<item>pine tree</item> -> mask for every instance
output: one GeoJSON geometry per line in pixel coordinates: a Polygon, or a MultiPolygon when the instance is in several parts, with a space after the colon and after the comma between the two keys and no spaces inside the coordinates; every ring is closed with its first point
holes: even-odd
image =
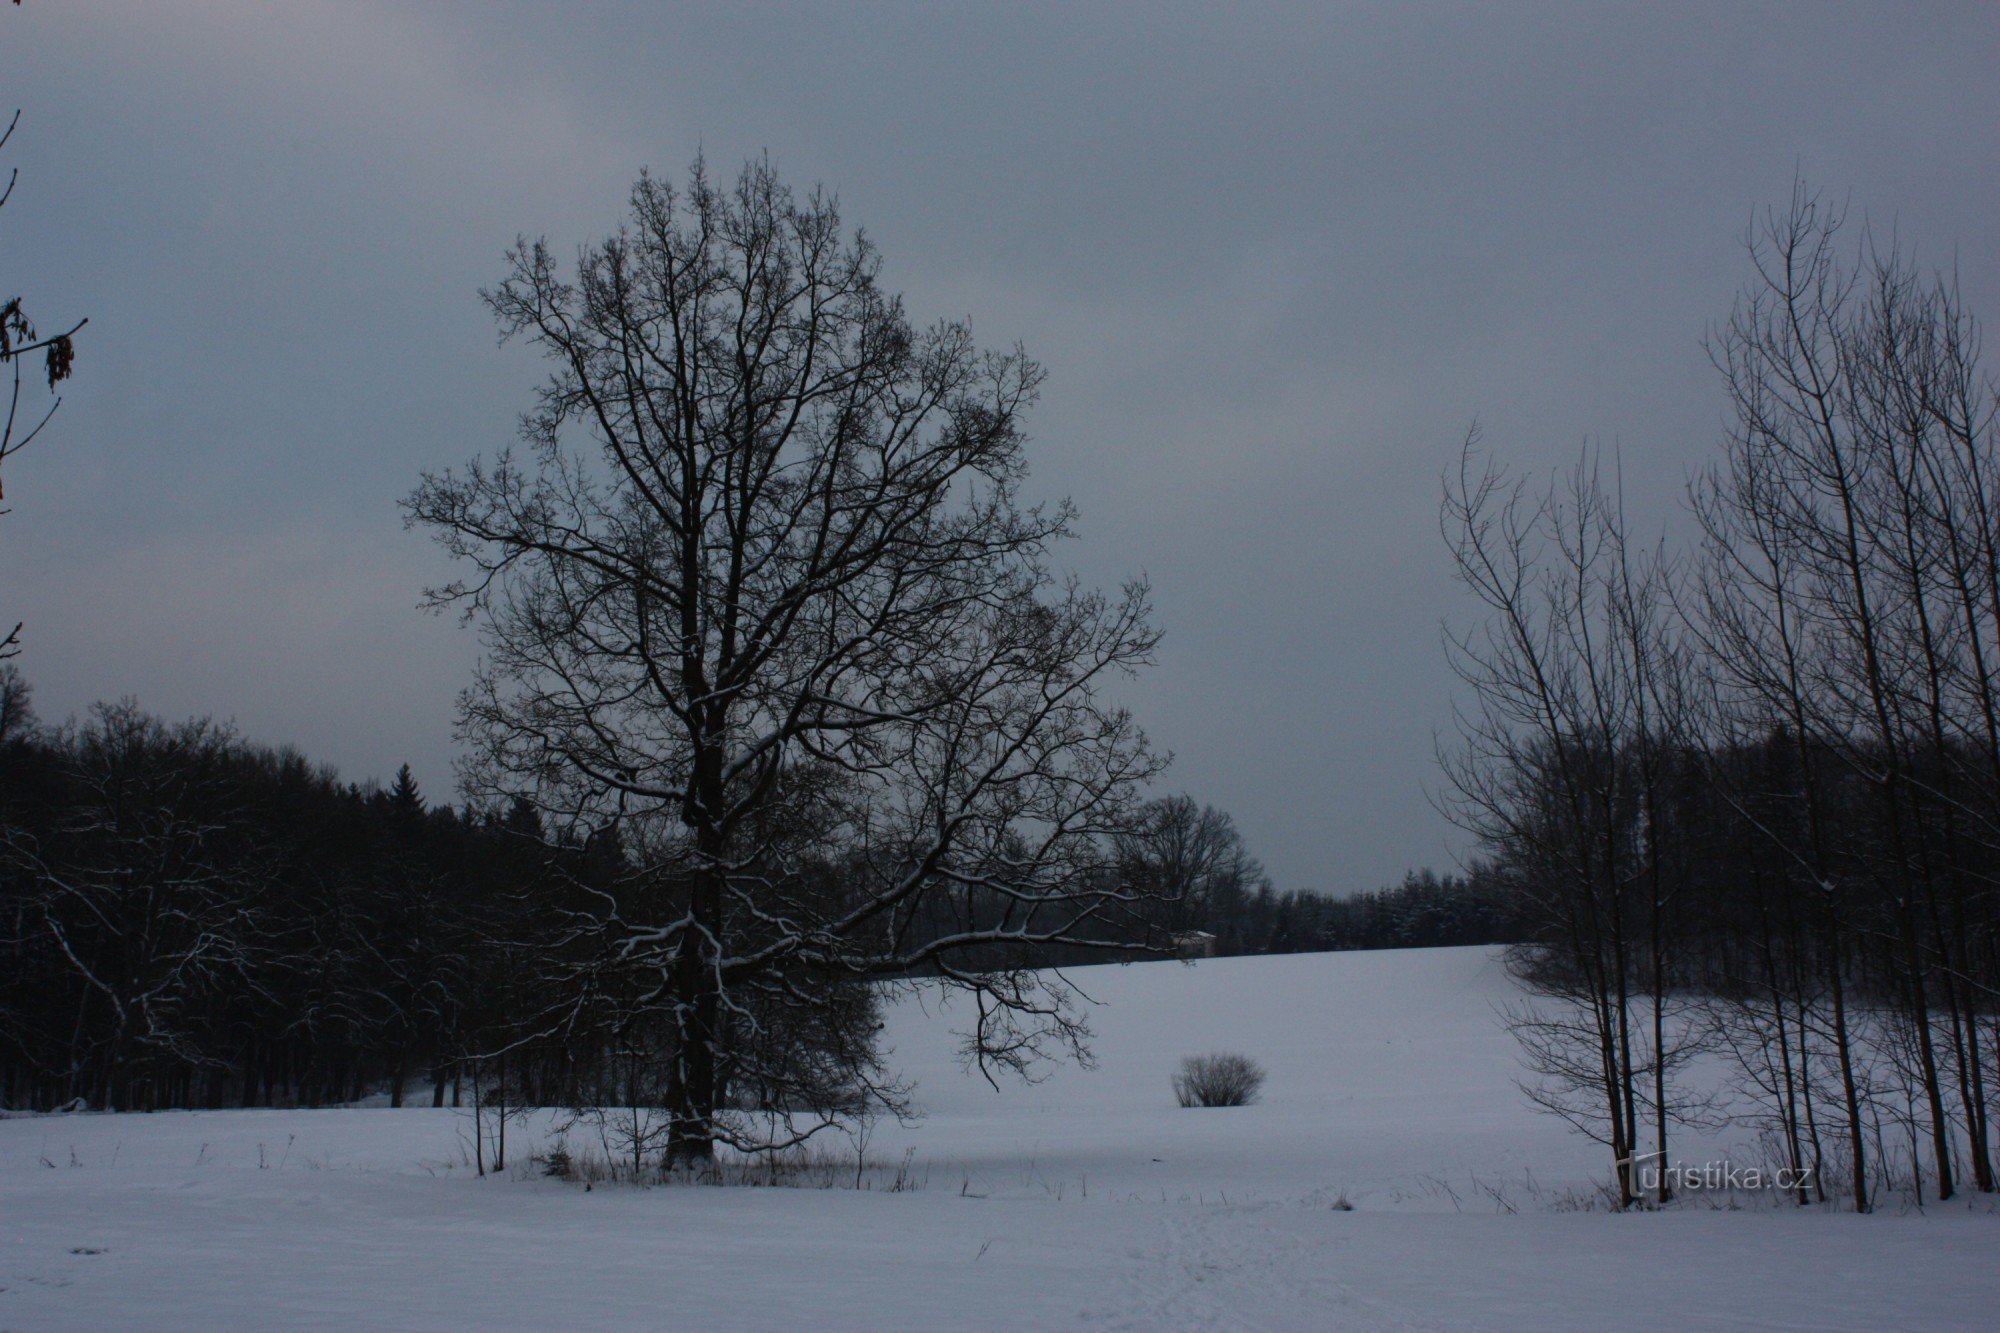
{"type": "Polygon", "coordinates": [[[426,808],[417,783],[408,764],[404,763],[399,768],[389,795],[390,807],[398,822],[414,822],[422,817],[426,808]]]}

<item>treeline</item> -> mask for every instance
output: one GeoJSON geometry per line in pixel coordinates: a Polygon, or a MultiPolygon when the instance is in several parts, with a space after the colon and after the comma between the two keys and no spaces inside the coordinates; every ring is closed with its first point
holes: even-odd
{"type": "MultiPolygon", "coordinates": [[[[627,920],[672,915],[685,884],[647,871],[612,829],[586,839],[550,835],[531,806],[468,812],[426,802],[406,766],[387,789],[356,786],[294,751],[262,748],[209,721],[165,722],[129,703],[97,706],[78,724],[38,726],[24,679],[0,667],[0,1106],[139,1109],[330,1104],[386,1091],[393,1102],[656,1106],[669,1077],[673,1043],[652,1000],[659,970],[627,948],[627,920]]],[[[1491,876],[1412,875],[1401,886],[1348,899],[1274,890],[1226,814],[1178,796],[1150,803],[1120,847],[1117,869],[1147,907],[1107,935],[1167,953],[1180,933],[1206,930],[1225,954],[1484,943],[1517,938],[1508,902],[1491,876]]],[[[895,1099],[873,1056],[881,979],[796,1004],[780,984],[742,996],[746,1029],[761,1034],[753,1056],[722,1072],[732,1105],[807,1104],[832,1112],[895,1099]]],[[[1085,963],[1123,955],[1063,942],[971,950],[964,965],[1001,969],[1085,963]]],[[[955,910],[910,922],[915,941],[981,928],[1004,916],[1006,903],[968,892],[955,910]]],[[[832,864],[802,870],[838,900],[845,871],[832,864]]]]}
{"type": "Polygon", "coordinates": [[[427,808],[405,768],[392,789],[363,791],[292,752],[256,748],[211,722],[164,723],[129,704],[96,707],[83,723],[45,730],[34,726],[26,686],[10,666],[0,677],[0,1105],[42,1108],[67,1105],[125,1109],[312,1104],[349,1100],[386,1086],[398,1102],[419,1079],[437,1102],[461,1075],[456,1059],[479,1046],[505,982],[487,942],[551,881],[532,816],[460,815],[447,806],[427,808]]]}
{"type": "Polygon", "coordinates": [[[1450,647],[1473,698],[1447,769],[1454,812],[1524,912],[1533,943],[1516,960],[1539,997],[1513,1016],[1542,1103],[1609,1147],[1622,1201],[1671,1197],[1671,1177],[1639,1166],[1671,1159],[1670,1127],[1726,1116],[1758,1128],[1799,1203],[1838,1198],[1864,1211],[1889,1187],[1920,1200],[1995,1189],[1992,1117],[2000,1047],[2000,464],[1994,381],[1981,364],[1978,332],[1950,275],[1926,274],[1878,241],[1844,252],[1838,219],[1802,190],[1751,239],[1754,278],[1709,346],[1734,412],[1722,456],[1692,485],[1693,547],[1650,550],[1631,537],[1618,488],[1588,458],[1546,490],[1509,482],[1469,449],[1444,503],[1458,573],[1487,615],[1450,647]],[[1704,1052],[1735,1075],[1721,1104],[1679,1073],[1704,1052]]]}
{"type": "Polygon", "coordinates": [[[1229,814],[1182,793],[1148,802],[1118,842],[1117,872],[1123,882],[1145,892],[1149,907],[1144,918],[1155,936],[1185,944],[1196,931],[1213,938],[1204,942],[1219,956],[1320,951],[1514,943],[1528,938],[1526,922],[1508,886],[1488,868],[1478,866],[1461,876],[1413,870],[1399,885],[1343,898],[1308,890],[1277,892],[1229,814]]]}
{"type": "MultiPolygon", "coordinates": [[[[632,921],[683,916],[692,886],[684,872],[628,848],[616,825],[584,836],[548,829],[530,804],[470,812],[426,803],[406,765],[388,789],[356,786],[294,751],[263,748],[208,720],[167,723],[128,703],[95,706],[81,723],[38,726],[28,685],[12,665],[0,667],[0,1106],[24,1109],[153,1109],[325,1105],[377,1095],[483,1108],[503,1127],[509,1106],[628,1107],[623,1140],[636,1154],[658,1151],[668,1122],[647,1117],[667,1102],[678,1053],[660,960],[632,946],[632,921]]],[[[882,990],[900,975],[828,978],[804,967],[772,969],[769,984],[743,988],[731,1012],[741,1029],[716,1073],[724,1105],[770,1119],[777,1136],[901,1104],[874,1048],[882,990]]],[[[911,945],[991,928],[1009,911],[1002,895],[973,889],[905,923],[911,945]]],[[[965,949],[960,964],[998,972],[1105,958],[1080,944],[1025,942],[965,949]]],[[[850,901],[864,866],[806,860],[794,867],[799,900],[850,901]]],[[[1106,933],[1137,944],[1151,937],[1143,920],[1106,933]]],[[[938,976],[935,965],[916,965],[900,976],[938,976]]]]}
{"type": "Polygon", "coordinates": [[[1399,885],[1338,899],[1310,891],[1260,894],[1250,900],[1236,936],[1250,946],[1241,952],[1274,953],[1457,946],[1520,942],[1529,928],[1506,886],[1486,869],[1476,868],[1467,874],[1440,876],[1429,870],[1411,872],[1399,885]]]}

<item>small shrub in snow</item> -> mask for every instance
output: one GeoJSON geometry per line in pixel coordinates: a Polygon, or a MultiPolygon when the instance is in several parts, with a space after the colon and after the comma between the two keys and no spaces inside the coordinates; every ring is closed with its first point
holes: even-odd
{"type": "Polygon", "coordinates": [[[1175,1095],[1181,1107],[1222,1107],[1247,1105],[1255,1100],[1266,1076],[1262,1068],[1249,1058],[1238,1054],[1216,1053],[1207,1055],[1185,1057],[1171,1080],[1175,1095]]]}

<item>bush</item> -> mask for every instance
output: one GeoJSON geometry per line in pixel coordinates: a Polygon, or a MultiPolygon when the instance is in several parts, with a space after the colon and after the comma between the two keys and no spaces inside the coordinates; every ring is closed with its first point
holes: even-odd
{"type": "Polygon", "coordinates": [[[1266,1076],[1262,1068],[1247,1057],[1226,1052],[1206,1055],[1185,1057],[1171,1080],[1175,1095],[1181,1107],[1221,1107],[1246,1105],[1255,1101],[1266,1076]]]}

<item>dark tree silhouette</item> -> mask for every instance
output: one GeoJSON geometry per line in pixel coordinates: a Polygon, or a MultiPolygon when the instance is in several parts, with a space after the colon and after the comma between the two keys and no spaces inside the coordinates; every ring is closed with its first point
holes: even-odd
{"type": "MultiPolygon", "coordinates": [[[[88,321],[80,320],[63,332],[43,335],[30,319],[22,296],[8,295],[5,287],[0,287],[0,367],[8,375],[7,402],[0,423],[0,466],[38,437],[61,403],[59,396],[37,415],[32,407],[24,417],[24,365],[39,352],[45,386],[52,394],[58,384],[72,374],[75,358],[74,336],[88,321]]],[[[0,661],[17,654],[22,626],[17,622],[0,637],[0,661]]],[[[0,210],[10,201],[19,173],[10,168],[4,186],[0,186],[0,210]]],[[[0,150],[9,143],[21,117],[17,110],[0,136],[0,150]]],[[[5,503],[4,477],[0,477],[0,503],[5,503]]]]}
{"type": "Polygon", "coordinates": [[[522,431],[527,454],[423,480],[407,511],[475,572],[431,595],[481,619],[489,664],[463,700],[461,733],[474,751],[473,790],[538,808],[555,834],[620,826],[651,903],[641,920],[617,907],[620,959],[654,970],[644,998],[666,1017],[675,1160],[704,1161],[719,1136],[746,1148],[781,1142],[724,1115],[730,1083],[767,1087],[770,1104],[832,1107],[849,1093],[797,1074],[796,1050],[762,1040],[778,1010],[839,1012],[853,984],[927,968],[975,997],[974,1055],[1009,1065],[1082,1038],[1081,1022],[1060,984],[1004,961],[1007,949],[1072,942],[1135,950],[1124,924],[1140,893],[1114,875],[1112,842],[1158,764],[1130,717],[1101,698],[1104,680],[1148,662],[1155,642],[1143,582],[1107,598],[1053,575],[1047,553],[1070,530],[1069,506],[1024,507],[1022,418],[1043,374],[1021,351],[983,352],[959,323],[916,328],[877,282],[878,256],[818,191],[800,201],[760,162],[719,188],[698,161],[683,192],[642,176],[621,233],[587,250],[567,277],[543,243],[517,247],[508,279],[487,297],[505,335],[527,339],[549,356],[551,375],[522,431]]]}

